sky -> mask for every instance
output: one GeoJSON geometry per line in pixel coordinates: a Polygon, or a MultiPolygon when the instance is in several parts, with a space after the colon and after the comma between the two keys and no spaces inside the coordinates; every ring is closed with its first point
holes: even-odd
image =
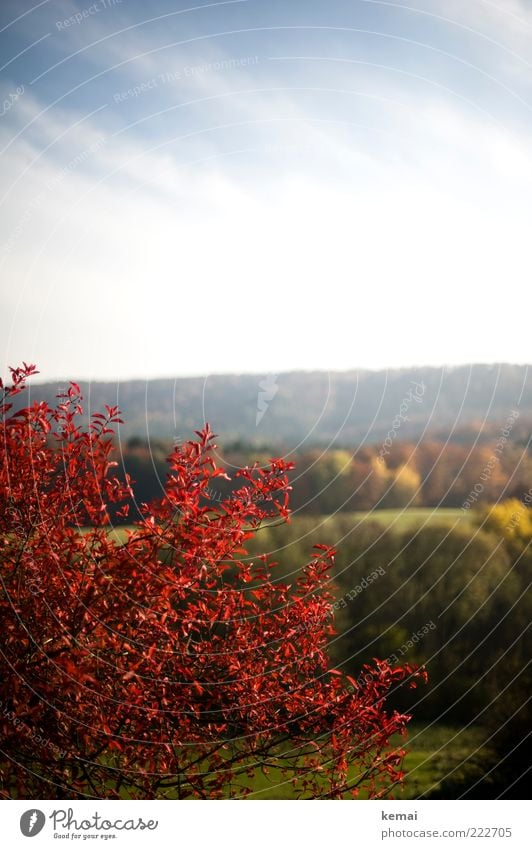
{"type": "Polygon", "coordinates": [[[296,369],[336,370],[488,362],[530,363],[532,188],[532,3],[528,0],[389,0],[228,0],[221,2],[114,0],[3,0],[0,13],[0,316],[0,373],[24,360],[37,363],[43,379],[120,379],[238,372],[276,373],[296,369]]]}

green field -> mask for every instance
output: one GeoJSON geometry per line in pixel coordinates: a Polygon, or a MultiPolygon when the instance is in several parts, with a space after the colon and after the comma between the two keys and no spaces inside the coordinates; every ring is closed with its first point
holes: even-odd
{"type": "MultiPolygon", "coordinates": [[[[464,526],[470,526],[472,514],[457,508],[410,508],[408,509],[385,509],[366,512],[339,512],[332,516],[312,516],[308,514],[294,514],[291,520],[292,524],[304,521],[319,526],[326,527],[328,523],[340,518],[345,522],[349,521],[355,526],[368,521],[378,522],[384,527],[402,531],[409,528],[415,528],[437,524],[464,526]]],[[[133,525],[117,525],[110,533],[120,542],[124,542],[127,538],[127,531],[133,529],[133,525]]]]}
{"type": "MultiPolygon", "coordinates": [[[[337,517],[350,518],[355,525],[368,521],[375,521],[387,528],[393,528],[399,532],[409,528],[440,524],[469,526],[471,522],[471,513],[457,508],[410,508],[408,509],[389,509],[375,510],[367,512],[339,513],[329,518],[333,519],[337,517]]],[[[316,517],[316,522],[327,521],[328,517],[316,517]]],[[[297,521],[297,515],[293,521],[297,521]]]]}
{"type": "MultiPolygon", "coordinates": [[[[395,799],[414,800],[438,792],[444,780],[456,780],[475,764],[482,760],[482,731],[473,727],[465,730],[451,726],[437,724],[425,725],[413,723],[409,726],[407,742],[398,738],[397,745],[403,746],[408,752],[404,764],[406,774],[403,787],[396,787],[393,793],[395,799]]],[[[291,799],[295,797],[290,782],[272,768],[267,776],[258,770],[253,780],[254,790],[248,798],[255,799],[291,799]]],[[[362,792],[359,798],[366,798],[362,792]]]]}

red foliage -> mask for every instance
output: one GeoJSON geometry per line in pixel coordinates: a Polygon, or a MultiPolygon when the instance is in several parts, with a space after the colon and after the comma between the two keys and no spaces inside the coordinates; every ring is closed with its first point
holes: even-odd
{"type": "Polygon", "coordinates": [[[253,563],[245,558],[245,544],[265,519],[288,518],[288,464],[276,458],[267,468],[241,469],[242,486],[219,504],[206,506],[204,496],[213,478],[225,474],[213,460],[213,435],[207,426],[170,456],[166,492],[122,542],[108,530],[109,511],[130,499],[130,484],[112,476],[112,424],[119,421],[117,407],[93,415],[89,429],[80,428],[80,389],[73,383],[54,409],[40,402],[14,413],[9,400],[36,369],[25,365],[12,373],[12,384],[3,390],[0,475],[1,643],[0,672],[0,791],[4,797],[49,798],[114,797],[143,798],[200,798],[247,794],[255,770],[275,768],[279,780],[291,780],[300,796],[340,798],[364,786],[377,795],[401,778],[402,749],[391,748],[390,735],[404,730],[409,717],[385,710],[386,694],[402,681],[414,685],[425,673],[407,666],[394,669],[381,660],[363,670],[362,684],[329,667],[326,648],[331,629],[328,577],[335,552],[320,545],[292,587],[274,580],[266,555],[253,563]]]}

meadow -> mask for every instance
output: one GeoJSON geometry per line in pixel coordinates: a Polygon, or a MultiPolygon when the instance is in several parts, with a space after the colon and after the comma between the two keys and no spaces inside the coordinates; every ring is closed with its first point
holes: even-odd
{"type": "MultiPolygon", "coordinates": [[[[394,740],[396,745],[404,747],[407,752],[403,765],[405,776],[403,785],[394,787],[391,795],[396,799],[409,800],[424,798],[437,798],[440,793],[445,792],[445,783],[458,779],[466,772],[477,774],[481,771],[480,763],[488,758],[488,751],[484,746],[484,737],[481,729],[473,727],[466,729],[460,727],[436,723],[428,724],[412,723],[409,727],[407,742],[400,739],[394,740]]],[[[256,772],[253,782],[253,791],[248,799],[289,799],[296,798],[290,783],[274,769],[266,775],[261,771],[256,772]]],[[[368,798],[362,791],[359,799],[368,798]]]]}
{"type": "MultiPolygon", "coordinates": [[[[530,618],[526,597],[521,591],[532,563],[524,545],[505,531],[506,526],[479,512],[448,508],[419,508],[378,510],[321,516],[293,515],[289,524],[265,525],[247,545],[249,551],[240,557],[252,560],[259,554],[269,553],[274,580],[292,584],[316,542],[336,547],[337,555],[329,586],[332,601],[342,600],[336,611],[328,650],[335,666],[354,676],[375,657],[427,666],[429,683],[413,697],[400,693],[393,697],[391,706],[412,715],[407,741],[396,741],[407,749],[404,785],[394,789],[395,798],[456,798],[467,792],[488,798],[506,778],[496,766],[508,742],[497,729],[502,725],[511,737],[521,735],[521,724],[529,721],[520,708],[525,681],[514,673],[526,666],[526,646],[514,645],[516,632],[526,628],[530,618]],[[365,579],[372,574],[377,576],[365,586],[365,579]],[[505,723],[509,712],[514,717],[509,724],[505,723]]],[[[254,776],[252,798],[292,798],[295,792],[290,782],[272,767],[267,775],[258,769],[254,776]]],[[[119,542],[126,541],[128,526],[119,527],[110,531],[119,542]]],[[[506,764],[511,776],[518,768],[511,756],[506,764]]],[[[238,795],[238,780],[227,794],[238,795]]]]}

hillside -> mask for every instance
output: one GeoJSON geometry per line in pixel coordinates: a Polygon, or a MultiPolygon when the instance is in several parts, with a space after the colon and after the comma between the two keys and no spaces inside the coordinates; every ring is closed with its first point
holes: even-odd
{"type": "MultiPolygon", "coordinates": [[[[205,421],[209,421],[225,444],[239,440],[256,444],[283,445],[292,450],[298,445],[351,446],[363,443],[380,443],[392,429],[394,439],[416,440],[424,434],[439,439],[468,443],[474,438],[490,438],[501,429],[513,409],[520,413],[513,430],[512,439],[528,439],[532,409],[532,379],[530,367],[504,364],[377,371],[319,372],[290,372],[268,377],[264,375],[215,375],[204,377],[81,383],[86,409],[99,410],[105,404],[119,404],[125,423],[121,429],[121,437],[184,439],[205,421]]],[[[51,400],[63,385],[47,383],[35,386],[35,397],[51,400]]]]}

